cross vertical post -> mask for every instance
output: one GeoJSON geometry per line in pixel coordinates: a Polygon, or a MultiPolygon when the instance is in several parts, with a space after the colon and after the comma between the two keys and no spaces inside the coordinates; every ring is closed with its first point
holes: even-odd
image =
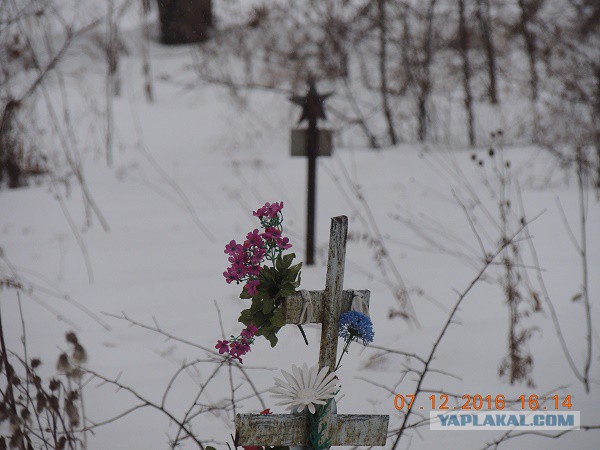
{"type": "MultiPolygon", "coordinates": [[[[344,269],[348,224],[348,220],[346,216],[339,216],[331,219],[330,236],[326,280],[324,295],[324,307],[320,345],[319,368],[328,367],[331,372],[335,371],[338,342],[339,316],[340,317],[343,289],[344,269]]],[[[327,427],[331,428],[334,418],[333,407],[336,399],[332,399],[331,403],[325,412],[323,420],[327,427]]]]}
{"type": "Polygon", "coordinates": [[[331,372],[335,370],[338,341],[338,331],[343,289],[344,270],[348,224],[348,220],[346,216],[339,216],[331,219],[331,223],[326,283],[324,295],[324,303],[319,362],[319,369],[328,366],[331,372]]]}

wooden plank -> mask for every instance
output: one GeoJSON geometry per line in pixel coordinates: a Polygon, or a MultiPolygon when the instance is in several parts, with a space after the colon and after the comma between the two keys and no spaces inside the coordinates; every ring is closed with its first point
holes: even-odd
{"type": "Polygon", "coordinates": [[[331,430],[328,431],[333,446],[349,445],[370,446],[384,446],[386,443],[389,419],[389,415],[332,415],[331,430]]]}
{"type": "MultiPolygon", "coordinates": [[[[282,300],[281,308],[287,324],[297,324],[303,308],[303,299],[301,294],[296,294],[282,300]]],[[[322,323],[323,319],[324,291],[309,291],[309,293],[313,310],[311,323],[322,323]]],[[[342,296],[341,308],[340,313],[350,312],[354,290],[344,290],[342,296]]],[[[360,292],[365,299],[367,305],[369,304],[370,294],[370,290],[358,290],[355,292],[360,292]]]]}
{"type": "Polygon", "coordinates": [[[346,216],[339,216],[331,219],[328,261],[327,266],[326,283],[323,301],[323,316],[320,346],[319,364],[319,368],[329,367],[330,371],[334,370],[336,362],[338,333],[338,327],[341,305],[343,287],[345,258],[348,224],[348,220],[346,216]]]}
{"type": "MultiPolygon", "coordinates": [[[[325,288],[323,302],[323,315],[319,359],[319,368],[328,367],[331,372],[335,370],[338,343],[339,318],[341,310],[343,287],[348,221],[347,216],[339,216],[331,219],[330,237],[325,288]]],[[[323,417],[323,421],[329,431],[335,426],[333,421],[335,416],[330,408],[323,417]]]]}
{"type": "MultiPolygon", "coordinates": [[[[307,439],[309,422],[307,414],[242,415],[238,414],[235,421],[239,446],[308,445],[307,439]]],[[[333,446],[350,445],[373,446],[382,446],[386,444],[389,416],[385,415],[337,415],[333,414],[330,418],[330,423],[326,433],[333,446]]]]}
{"type": "MultiPolygon", "coordinates": [[[[297,128],[291,130],[290,143],[292,157],[301,156],[308,156],[307,149],[308,130],[303,128],[301,129],[297,128]]],[[[330,129],[319,128],[318,131],[318,139],[317,156],[319,157],[332,155],[333,141],[333,131],[330,129]]]]}
{"type": "Polygon", "coordinates": [[[309,423],[307,414],[280,414],[264,415],[236,414],[235,423],[237,434],[237,446],[244,446],[303,445],[307,443],[308,427],[309,423]]]}

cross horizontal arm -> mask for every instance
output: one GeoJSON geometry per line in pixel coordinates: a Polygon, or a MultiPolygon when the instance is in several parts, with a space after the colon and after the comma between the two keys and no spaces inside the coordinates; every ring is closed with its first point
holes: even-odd
{"type": "MultiPolygon", "coordinates": [[[[282,302],[281,308],[283,312],[286,324],[297,324],[302,313],[304,302],[302,295],[298,293],[285,298],[282,302]]],[[[310,301],[312,308],[312,315],[310,323],[322,323],[323,319],[324,291],[309,291],[310,301]]],[[[342,296],[341,314],[350,311],[352,303],[354,290],[344,290],[342,296]]],[[[355,292],[361,293],[364,298],[367,305],[369,304],[370,294],[370,290],[359,290],[355,292]]]]}
{"type": "Polygon", "coordinates": [[[331,440],[331,445],[336,446],[346,445],[369,446],[384,446],[386,443],[389,419],[389,415],[333,415],[328,435],[331,440]]]}
{"type": "MultiPolygon", "coordinates": [[[[248,446],[252,445],[263,446],[308,445],[308,414],[247,415],[237,414],[235,422],[237,433],[237,446],[248,446]]],[[[389,415],[340,415],[332,414],[326,433],[333,446],[351,445],[366,446],[382,446],[386,443],[389,415]]]]}
{"type": "Polygon", "coordinates": [[[308,416],[304,414],[274,414],[268,415],[246,414],[237,414],[235,420],[235,425],[237,434],[236,441],[236,445],[241,446],[258,446],[265,445],[272,446],[277,445],[281,446],[305,444],[307,442],[308,426],[308,416]]]}

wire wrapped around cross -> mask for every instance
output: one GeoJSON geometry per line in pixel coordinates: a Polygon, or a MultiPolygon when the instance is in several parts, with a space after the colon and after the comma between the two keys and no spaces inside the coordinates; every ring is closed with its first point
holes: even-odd
{"type": "MultiPolygon", "coordinates": [[[[315,322],[314,312],[315,310],[309,290],[303,289],[298,291],[301,295],[302,299],[302,308],[298,320],[296,324],[301,332],[306,345],[309,345],[305,332],[302,326],[315,322]]],[[[370,318],[369,311],[369,299],[365,295],[364,291],[348,289],[352,292],[352,301],[350,310],[361,313],[370,318]]]]}

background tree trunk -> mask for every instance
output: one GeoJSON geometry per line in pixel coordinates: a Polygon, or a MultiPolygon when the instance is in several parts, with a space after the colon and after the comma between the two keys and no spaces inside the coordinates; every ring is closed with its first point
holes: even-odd
{"type": "Polygon", "coordinates": [[[212,9],[212,0],[157,0],[158,4],[161,28],[162,42],[169,45],[185,44],[204,41],[208,38],[208,31],[213,24],[212,9]]]}
{"type": "Polygon", "coordinates": [[[15,119],[15,113],[19,106],[19,102],[13,99],[8,99],[0,116],[0,183],[3,179],[4,173],[8,177],[8,188],[16,188],[21,186],[25,183],[22,177],[22,155],[20,155],[20,145],[15,135],[13,127],[13,123],[15,119]]]}
{"type": "Polygon", "coordinates": [[[417,98],[418,108],[418,138],[422,143],[427,138],[428,130],[428,114],[427,107],[432,87],[431,72],[431,68],[433,49],[433,28],[436,0],[431,0],[428,6],[426,21],[426,26],[425,37],[422,50],[424,54],[422,65],[420,69],[421,73],[417,76],[418,88],[418,94],[417,98]]]}
{"type": "Polygon", "coordinates": [[[143,63],[142,68],[142,72],[144,79],[144,89],[147,101],[151,103],[154,101],[154,92],[150,56],[150,45],[151,25],[149,19],[149,15],[151,11],[151,5],[150,0],[141,0],[141,16],[143,33],[142,50],[142,57],[143,63]]]}
{"type": "Polygon", "coordinates": [[[600,189],[600,64],[597,64],[594,68],[594,73],[596,80],[596,85],[595,100],[593,109],[594,125],[594,143],[596,148],[597,156],[597,175],[596,186],[600,189]]]}
{"type": "Polygon", "coordinates": [[[539,79],[537,69],[537,46],[535,36],[529,25],[543,4],[543,0],[532,0],[528,2],[524,0],[518,0],[518,4],[520,9],[520,13],[519,30],[523,37],[529,61],[530,79],[530,87],[534,129],[533,132],[535,142],[539,141],[539,117],[537,107],[537,103],[539,95],[539,79]]]}
{"type": "Polygon", "coordinates": [[[459,20],[458,38],[459,42],[459,49],[463,64],[463,85],[465,98],[464,101],[465,108],[467,115],[468,139],[470,147],[475,145],[474,119],[473,108],[473,98],[471,88],[471,70],[469,56],[469,41],[468,32],[466,24],[466,19],[465,4],[464,0],[458,0],[459,20]]]}
{"type": "Polygon", "coordinates": [[[496,60],[495,49],[493,40],[492,21],[491,9],[489,0],[478,0],[476,11],[477,19],[479,23],[482,35],[486,56],[489,87],[488,92],[490,101],[493,105],[498,103],[496,72],[496,60]]]}
{"type": "Polygon", "coordinates": [[[398,141],[396,133],[388,96],[387,69],[387,27],[386,4],[386,0],[378,0],[378,24],[380,29],[379,38],[379,60],[380,82],[380,91],[382,99],[382,105],[387,124],[390,141],[392,145],[396,145],[398,141]]]}
{"type": "Polygon", "coordinates": [[[385,8],[386,0],[377,0],[377,4],[379,28],[379,88],[381,95],[381,103],[383,107],[383,112],[388,128],[388,134],[390,138],[390,143],[395,146],[398,142],[398,139],[396,135],[396,130],[394,126],[394,118],[392,117],[392,113],[388,96],[387,73],[387,17],[385,8]]]}

